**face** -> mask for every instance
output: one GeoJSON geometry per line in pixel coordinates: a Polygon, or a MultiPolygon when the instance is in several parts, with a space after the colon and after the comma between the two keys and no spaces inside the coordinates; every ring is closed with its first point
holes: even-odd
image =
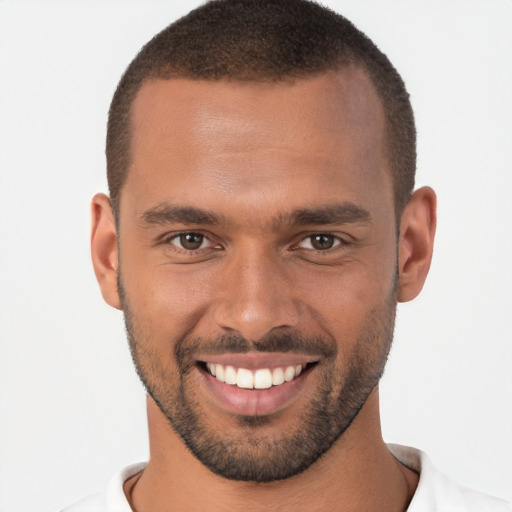
{"type": "Polygon", "coordinates": [[[385,156],[384,114],[373,87],[361,70],[353,68],[292,83],[261,84],[172,80],[152,82],[143,86],[133,105],[132,163],[121,195],[119,234],[119,291],[134,361],[141,379],[173,429],[202,463],[225,478],[259,481],[283,479],[305,470],[333,445],[349,427],[380,378],[391,343],[396,299],[397,242],[391,176],[385,156]]]}

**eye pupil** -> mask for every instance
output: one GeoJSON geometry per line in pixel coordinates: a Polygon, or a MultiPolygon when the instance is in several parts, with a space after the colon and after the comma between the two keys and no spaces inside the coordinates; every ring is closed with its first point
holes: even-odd
{"type": "Polygon", "coordinates": [[[314,248],[318,250],[326,250],[332,248],[334,244],[334,238],[332,235],[320,234],[319,235],[315,235],[311,237],[311,243],[314,248]]]}
{"type": "Polygon", "coordinates": [[[203,242],[203,235],[192,233],[188,233],[180,235],[180,242],[183,248],[190,250],[194,250],[200,248],[203,242]]]}

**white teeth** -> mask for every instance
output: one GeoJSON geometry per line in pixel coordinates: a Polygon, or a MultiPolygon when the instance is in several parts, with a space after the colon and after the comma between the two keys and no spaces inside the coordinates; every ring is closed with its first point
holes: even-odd
{"type": "Polygon", "coordinates": [[[284,376],[284,372],[282,368],[276,368],[272,373],[272,384],[275,385],[279,385],[284,383],[285,381],[284,376]]]}
{"type": "Polygon", "coordinates": [[[218,380],[222,382],[225,382],[225,373],[224,368],[222,365],[218,364],[215,364],[211,365],[215,368],[215,372],[212,372],[212,376],[213,374],[217,379],[218,380]]]}
{"type": "Polygon", "coordinates": [[[212,363],[206,363],[206,366],[211,374],[214,376],[216,375],[216,365],[212,363]]]}
{"type": "Polygon", "coordinates": [[[293,366],[289,366],[285,369],[284,374],[284,378],[286,382],[288,382],[292,380],[295,376],[295,367],[293,366]]]}
{"type": "Polygon", "coordinates": [[[259,389],[266,389],[272,387],[272,372],[268,369],[260,369],[255,372],[254,377],[254,388],[259,389]]]}
{"type": "Polygon", "coordinates": [[[303,367],[301,364],[294,366],[280,367],[273,369],[264,368],[253,371],[242,368],[236,369],[232,366],[224,366],[220,364],[210,363],[206,363],[206,367],[210,374],[220,381],[230,385],[235,385],[240,388],[245,389],[267,389],[274,385],[277,386],[290,381],[299,376],[303,372],[303,367]]]}
{"type": "Polygon", "coordinates": [[[231,366],[227,366],[225,367],[224,378],[225,378],[224,382],[230,385],[234,385],[237,384],[237,371],[231,366]]]}
{"type": "Polygon", "coordinates": [[[237,373],[236,384],[239,388],[249,389],[253,389],[254,385],[254,379],[253,375],[251,371],[243,368],[240,368],[237,373]]]}

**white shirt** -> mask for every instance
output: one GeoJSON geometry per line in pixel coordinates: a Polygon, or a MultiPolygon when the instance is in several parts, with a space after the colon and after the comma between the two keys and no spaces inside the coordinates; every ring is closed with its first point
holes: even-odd
{"type": "MultiPolygon", "coordinates": [[[[389,443],[388,447],[392,454],[403,464],[420,475],[418,486],[409,507],[406,512],[512,512],[512,509],[508,503],[480,492],[474,491],[460,486],[449,479],[434,467],[426,454],[417,449],[389,443]]],[[[144,469],[146,463],[140,463],[126,467],[112,478],[103,493],[94,495],[64,509],[60,512],[132,512],[123,490],[123,485],[126,480],[144,469]]]]}

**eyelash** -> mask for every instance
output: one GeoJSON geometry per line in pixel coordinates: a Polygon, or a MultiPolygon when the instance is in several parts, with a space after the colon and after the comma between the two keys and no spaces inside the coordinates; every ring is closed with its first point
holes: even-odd
{"type": "Polygon", "coordinates": [[[310,245],[313,245],[313,238],[318,237],[328,237],[333,239],[333,246],[325,249],[316,249],[313,247],[306,249],[314,251],[318,253],[328,253],[333,250],[342,246],[346,246],[350,243],[340,236],[336,234],[327,232],[316,233],[310,234],[303,238],[301,240],[297,246],[298,246],[308,240],[309,240],[310,245]]]}
{"type": "Polygon", "coordinates": [[[203,249],[208,249],[206,248],[199,247],[196,249],[188,249],[184,247],[180,247],[177,242],[176,244],[174,241],[179,239],[184,236],[191,235],[202,237],[201,245],[206,241],[210,242],[213,246],[207,248],[216,248],[217,246],[214,247],[214,242],[207,236],[199,232],[193,231],[188,231],[186,232],[174,233],[167,235],[162,238],[162,243],[173,246],[174,249],[188,254],[195,253],[203,249]]]}
{"type": "MultiPolygon", "coordinates": [[[[213,241],[206,235],[199,232],[191,231],[184,232],[174,233],[162,237],[161,243],[171,245],[175,250],[189,254],[195,253],[205,249],[220,249],[219,245],[215,245],[213,241]],[[175,241],[186,235],[193,235],[202,237],[201,246],[205,241],[209,241],[212,247],[199,247],[195,249],[188,249],[184,247],[180,247],[175,241]]],[[[311,246],[313,237],[331,237],[335,240],[333,246],[325,249],[315,249],[314,247],[306,248],[302,248],[309,251],[313,251],[319,254],[325,254],[337,249],[337,248],[344,247],[351,245],[351,242],[340,236],[340,235],[328,232],[317,232],[302,237],[299,242],[290,249],[297,250],[301,249],[300,245],[309,239],[311,246]]]]}

